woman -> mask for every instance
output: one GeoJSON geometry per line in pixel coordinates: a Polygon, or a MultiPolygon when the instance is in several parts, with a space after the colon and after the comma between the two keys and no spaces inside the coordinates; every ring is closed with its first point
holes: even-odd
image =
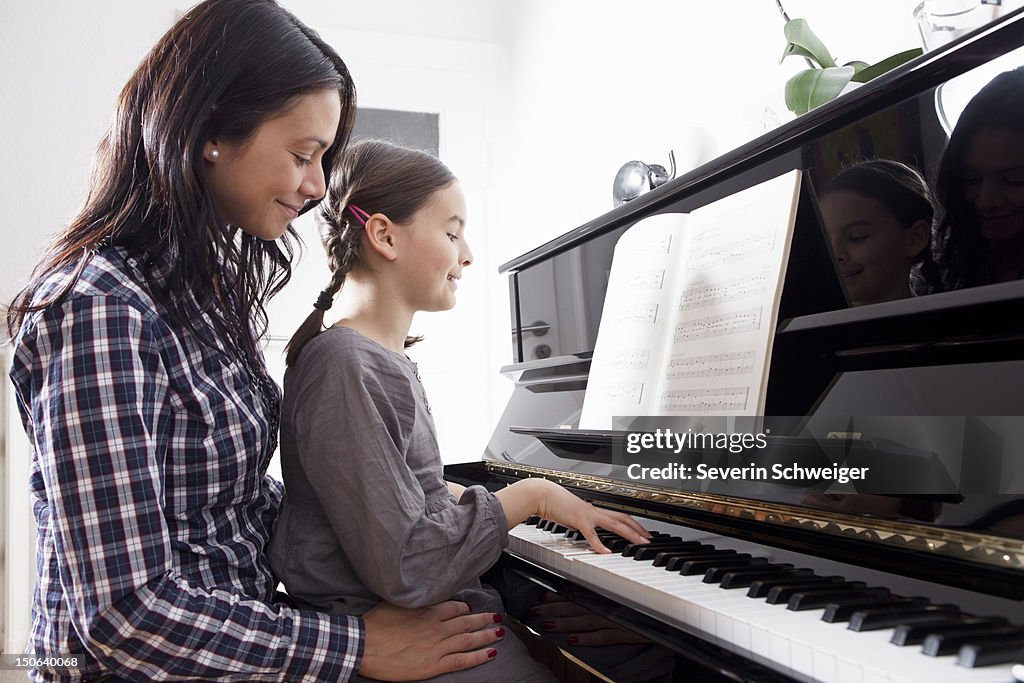
{"type": "Polygon", "coordinates": [[[972,98],[957,122],[941,158],[936,185],[936,196],[943,209],[937,229],[937,241],[941,251],[942,283],[933,289],[953,289],[1014,280],[1024,277],[1024,66],[996,76],[972,98]]]}
{"type": "Polygon", "coordinates": [[[497,639],[492,614],[463,616],[467,607],[453,603],[414,612],[386,606],[361,619],[299,611],[272,602],[276,581],[263,555],[281,498],[280,484],[264,476],[276,443],[280,391],[268,375],[256,340],[266,326],[265,301],[288,281],[293,219],[323,198],[326,177],[349,136],[355,109],[355,89],[343,61],[316,34],[271,0],[207,0],[181,18],[144,59],[121,93],[113,125],[100,146],[88,200],[54,243],[8,311],[8,327],[16,336],[11,375],[33,455],[30,484],[38,536],[38,573],[28,654],[45,662],[31,674],[36,681],[149,680],[349,680],[356,672],[385,680],[408,680],[487,662],[487,645],[497,639]]]}

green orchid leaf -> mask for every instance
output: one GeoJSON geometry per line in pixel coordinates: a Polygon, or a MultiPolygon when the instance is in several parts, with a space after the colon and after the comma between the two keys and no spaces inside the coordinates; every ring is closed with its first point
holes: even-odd
{"type": "Polygon", "coordinates": [[[852,80],[859,83],[865,83],[909,61],[914,58],[923,54],[922,48],[914,48],[891,56],[875,64],[858,71],[852,80]]]}
{"type": "Polygon", "coordinates": [[[814,60],[815,56],[811,53],[798,45],[789,42],[786,47],[780,60],[780,64],[787,56],[795,56],[802,57],[814,60]]]}
{"type": "Polygon", "coordinates": [[[821,69],[811,69],[800,71],[788,80],[785,87],[785,98],[787,107],[797,115],[801,115],[820,105],[837,97],[844,87],[850,82],[854,75],[854,67],[848,66],[840,66],[821,69]]]}
{"type": "Polygon", "coordinates": [[[859,61],[853,61],[845,63],[844,66],[852,66],[857,74],[864,69],[870,66],[867,62],[859,61]]]}
{"type": "Polygon", "coordinates": [[[821,41],[812,31],[805,19],[792,19],[784,25],[784,35],[789,43],[802,49],[802,53],[784,51],[783,59],[790,54],[797,54],[811,58],[820,66],[826,68],[836,66],[835,60],[821,41]]]}

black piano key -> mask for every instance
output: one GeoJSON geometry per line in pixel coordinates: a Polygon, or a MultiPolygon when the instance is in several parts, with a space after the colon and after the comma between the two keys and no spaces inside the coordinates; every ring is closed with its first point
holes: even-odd
{"type": "MultiPolygon", "coordinates": [[[[599,539],[604,543],[610,540],[622,538],[618,534],[597,528],[596,533],[599,539]]],[[[574,529],[566,532],[566,538],[569,540],[578,540],[583,541],[585,538],[582,532],[574,529]]]]}
{"type": "Polygon", "coordinates": [[[788,605],[794,595],[800,594],[827,593],[834,593],[841,590],[853,591],[866,589],[866,585],[862,582],[851,582],[841,581],[802,585],[783,585],[770,588],[765,596],[766,602],[773,605],[788,605]]]}
{"type": "Polygon", "coordinates": [[[901,624],[896,627],[890,640],[892,644],[900,646],[915,645],[923,643],[927,636],[933,633],[954,633],[978,631],[991,626],[999,626],[1006,625],[1007,619],[1000,617],[979,618],[977,617],[936,615],[932,620],[911,624],[901,624]]]}
{"type": "Polygon", "coordinates": [[[647,543],[639,544],[635,544],[631,543],[624,548],[620,554],[630,557],[634,556],[638,549],[642,548],[661,547],[669,547],[675,543],[680,543],[683,541],[677,537],[665,536],[658,536],[650,539],[647,543]]]}
{"type": "Polygon", "coordinates": [[[734,550],[717,550],[692,554],[686,553],[682,553],[670,559],[665,566],[667,571],[674,572],[680,571],[685,563],[690,560],[701,560],[718,559],[730,557],[736,557],[740,555],[734,550]]]}
{"type": "Polygon", "coordinates": [[[957,634],[929,634],[923,643],[922,652],[930,656],[942,656],[956,653],[966,644],[982,644],[986,641],[995,641],[1016,638],[1024,639],[1024,627],[1013,625],[1004,625],[1002,626],[992,626],[983,633],[957,634]]]}
{"type": "Polygon", "coordinates": [[[857,611],[882,607],[901,608],[923,606],[929,604],[928,598],[921,597],[901,598],[894,597],[889,599],[859,600],[843,603],[829,603],[825,608],[822,620],[828,623],[837,623],[849,621],[850,617],[857,611]]]}
{"type": "Polygon", "coordinates": [[[742,570],[735,572],[728,572],[723,576],[719,586],[724,589],[749,588],[755,582],[759,580],[768,580],[785,576],[807,579],[813,577],[813,573],[810,569],[799,568],[779,571],[768,571],[760,572],[755,569],[748,571],[742,570]]]}
{"type": "Polygon", "coordinates": [[[842,577],[836,576],[821,577],[801,574],[792,576],[776,576],[755,580],[751,584],[746,596],[753,598],[764,598],[773,587],[796,586],[807,588],[823,585],[833,587],[844,582],[842,577]]]}
{"type": "Polygon", "coordinates": [[[672,558],[696,555],[715,551],[714,547],[710,545],[697,543],[697,545],[691,548],[684,548],[671,550],[659,549],[654,557],[653,566],[666,566],[672,558]]]}
{"type": "Polygon", "coordinates": [[[678,544],[668,545],[654,544],[639,547],[633,555],[634,559],[638,561],[651,561],[660,554],[674,550],[685,550],[691,548],[697,548],[701,546],[700,542],[692,541],[690,542],[682,542],[678,544]]]}
{"type": "Polygon", "coordinates": [[[614,553],[620,552],[627,546],[633,544],[629,540],[622,538],[618,538],[603,543],[608,549],[614,553]]]}
{"type": "Polygon", "coordinates": [[[754,558],[745,553],[739,553],[731,557],[706,560],[689,560],[683,563],[680,573],[685,576],[694,575],[705,575],[708,570],[718,568],[763,565],[767,564],[767,560],[763,558],[754,558]]]}
{"type": "Polygon", "coordinates": [[[973,668],[1018,662],[1024,662],[1024,638],[1014,638],[998,638],[965,644],[960,649],[957,656],[957,664],[969,668],[973,668]]]}
{"type": "Polygon", "coordinates": [[[546,519],[541,517],[538,517],[537,522],[536,520],[535,527],[543,529],[546,525],[550,521],[546,519]]]}
{"type": "Polygon", "coordinates": [[[840,589],[833,591],[825,591],[815,588],[793,594],[790,598],[787,609],[794,611],[802,611],[822,608],[834,604],[838,607],[844,605],[877,603],[890,597],[890,591],[883,587],[873,587],[864,589],[840,589]]]}
{"type": "Polygon", "coordinates": [[[558,525],[557,521],[551,520],[546,520],[541,528],[546,531],[550,531],[558,525]]]}
{"type": "Polygon", "coordinates": [[[540,517],[536,515],[532,515],[524,521],[524,524],[532,526],[536,526],[536,524],[540,521],[540,517]]]}
{"type": "Polygon", "coordinates": [[[735,588],[748,587],[753,580],[795,571],[791,564],[769,564],[761,566],[755,566],[747,568],[716,568],[706,571],[703,581],[710,584],[717,583],[723,588],[735,588]]]}
{"type": "Polygon", "coordinates": [[[956,615],[960,613],[957,606],[950,604],[940,605],[906,606],[885,606],[858,610],[851,615],[848,626],[849,630],[858,632],[891,628],[901,624],[911,624],[926,621],[938,614],[956,615]]]}

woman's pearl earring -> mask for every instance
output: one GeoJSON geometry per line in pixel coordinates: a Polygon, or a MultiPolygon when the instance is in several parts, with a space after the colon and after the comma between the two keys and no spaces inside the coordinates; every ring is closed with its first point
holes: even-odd
{"type": "Polygon", "coordinates": [[[219,159],[220,153],[218,149],[212,149],[210,152],[210,158],[213,160],[219,159]]]}

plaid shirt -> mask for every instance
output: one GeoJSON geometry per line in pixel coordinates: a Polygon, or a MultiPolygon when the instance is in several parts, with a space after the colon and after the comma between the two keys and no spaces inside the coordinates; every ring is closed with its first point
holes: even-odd
{"type": "MultiPolygon", "coordinates": [[[[212,349],[173,321],[142,285],[141,265],[121,248],[99,251],[61,304],[27,316],[16,341],[11,375],[25,429],[33,448],[30,484],[38,533],[36,586],[29,654],[43,658],[77,657],[77,668],[33,671],[34,681],[83,681],[109,674],[134,680],[336,681],[352,677],[362,653],[363,627],[360,619],[294,610],[270,603],[276,584],[263,554],[281,501],[281,485],[265,474],[275,446],[280,394],[259,357],[249,369],[222,349],[212,349]]],[[[38,291],[37,300],[57,290],[69,274],[52,275],[38,291]]],[[[198,325],[213,332],[208,320],[197,315],[198,325]]]]}

